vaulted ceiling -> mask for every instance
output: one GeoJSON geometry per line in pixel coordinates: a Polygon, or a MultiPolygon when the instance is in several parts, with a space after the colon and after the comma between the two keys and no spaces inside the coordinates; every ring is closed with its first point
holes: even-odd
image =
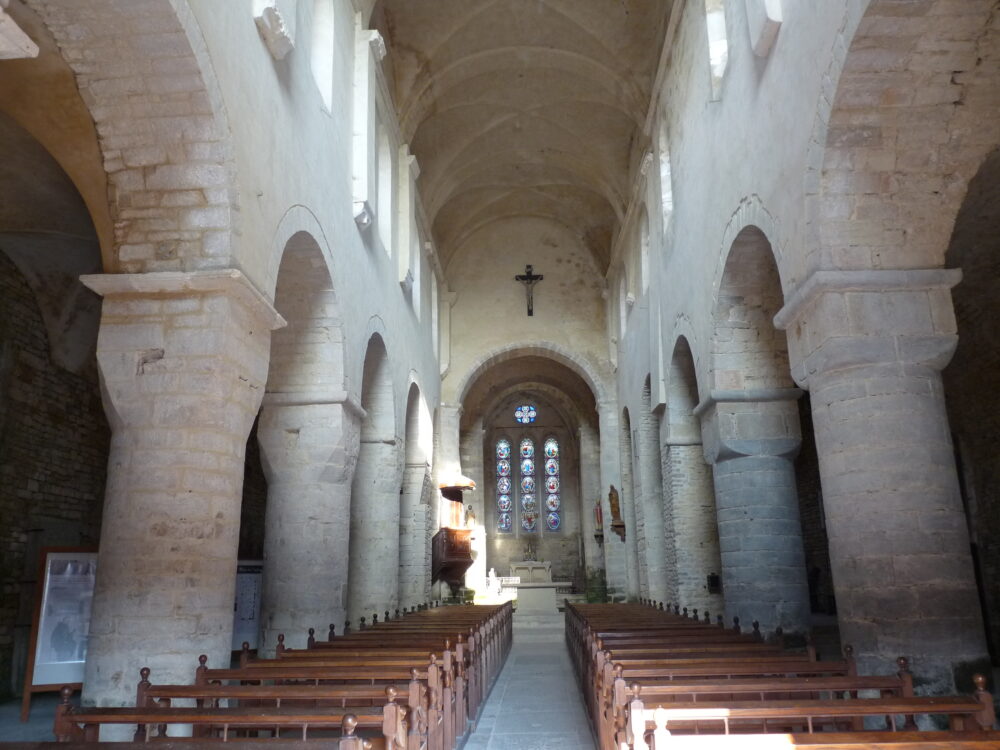
{"type": "Polygon", "coordinates": [[[601,271],[607,269],[612,239],[625,212],[629,193],[629,166],[647,112],[650,92],[672,0],[379,0],[370,22],[385,36],[389,53],[385,63],[403,132],[421,167],[420,190],[445,267],[474,231],[498,220],[521,216],[549,218],[569,226],[592,251],[601,271]]]}

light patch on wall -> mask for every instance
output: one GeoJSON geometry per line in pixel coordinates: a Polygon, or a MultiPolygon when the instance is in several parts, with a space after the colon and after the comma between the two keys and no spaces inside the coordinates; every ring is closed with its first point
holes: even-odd
{"type": "Polygon", "coordinates": [[[721,89],[728,62],[728,40],[726,26],[724,0],[705,0],[706,24],[708,36],[711,77],[711,99],[715,101],[721,99],[721,89]]]}
{"type": "Polygon", "coordinates": [[[310,52],[310,62],[313,77],[321,96],[325,111],[331,112],[334,81],[334,10],[332,0],[314,0],[312,18],[310,52]]]}

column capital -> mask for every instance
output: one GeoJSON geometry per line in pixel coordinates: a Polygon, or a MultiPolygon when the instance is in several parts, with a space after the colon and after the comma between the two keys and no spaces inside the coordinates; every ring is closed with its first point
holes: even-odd
{"type": "Polygon", "coordinates": [[[239,269],[227,268],[223,269],[186,272],[163,272],[112,274],[87,274],[80,277],[80,282],[103,298],[128,297],[175,297],[208,295],[221,293],[239,299],[270,331],[286,326],[284,318],[277,312],[268,298],[239,269]]]}
{"type": "Polygon", "coordinates": [[[713,390],[692,412],[702,420],[703,453],[707,462],[713,464],[730,459],[750,456],[794,458],[802,441],[797,401],[802,397],[804,391],[794,388],[751,389],[738,391],[713,390]]]}
{"type": "Polygon", "coordinates": [[[267,409],[316,406],[341,406],[351,416],[359,421],[363,421],[367,416],[367,412],[362,406],[358,398],[346,391],[341,390],[322,393],[282,392],[268,392],[263,396],[262,408],[267,409]]]}
{"type": "Polygon", "coordinates": [[[950,290],[962,279],[959,269],[911,269],[902,270],[817,271],[796,289],[774,319],[776,327],[787,331],[791,370],[796,383],[806,388],[811,375],[858,367],[903,364],[942,369],[950,360],[957,342],[956,325],[950,290]]]}

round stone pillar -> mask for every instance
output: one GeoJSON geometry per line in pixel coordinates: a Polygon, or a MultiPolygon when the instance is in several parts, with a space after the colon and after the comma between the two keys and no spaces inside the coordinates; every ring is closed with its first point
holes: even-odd
{"type": "Polygon", "coordinates": [[[713,616],[724,612],[724,602],[721,594],[709,592],[708,577],[713,574],[721,578],[722,572],[712,470],[705,461],[702,443],[677,441],[666,444],[664,468],[670,499],[664,510],[672,515],[673,538],[676,548],[676,600],[685,606],[711,612],[713,616]]]}
{"type": "MultiPolygon", "coordinates": [[[[139,668],[149,665],[156,683],[191,682],[200,654],[208,654],[210,665],[228,666],[230,659],[239,527],[246,441],[265,387],[271,330],[284,323],[265,298],[237,271],[84,276],[83,283],[104,297],[97,355],[105,408],[113,432],[83,692],[85,705],[115,706],[133,705],[139,668]]],[[[127,726],[102,732],[102,740],[130,736],[127,726]]]]}
{"type": "Polygon", "coordinates": [[[610,488],[614,485],[621,495],[621,476],[619,438],[620,422],[616,401],[603,401],[598,403],[601,495],[601,503],[603,522],[603,546],[608,597],[610,601],[624,601],[628,591],[628,578],[626,570],[627,549],[624,541],[612,531],[612,516],[609,498],[610,488]]]}
{"type": "Polygon", "coordinates": [[[802,392],[797,389],[778,389],[771,391],[715,391],[695,412],[702,416],[705,457],[713,466],[723,586],[727,621],[738,615],[745,624],[758,620],[764,633],[781,626],[786,633],[807,633],[809,626],[809,599],[794,464],[801,440],[796,401],[802,392]]]}
{"type": "Polygon", "coordinates": [[[957,341],[949,288],[961,278],[957,270],[818,272],[808,280],[775,320],[788,330],[795,380],[810,389],[832,569],[842,641],[854,645],[861,671],[891,673],[896,656],[908,655],[922,693],[969,692],[972,672],[989,670],[965,515],[962,506],[940,372],[950,359],[957,341]]]}
{"type": "Polygon", "coordinates": [[[268,394],[259,420],[257,434],[268,487],[264,548],[265,565],[263,581],[262,622],[262,649],[272,655],[279,635],[284,633],[286,645],[305,648],[309,626],[325,637],[329,623],[335,625],[339,634],[346,618],[351,485],[358,453],[360,407],[352,403],[281,403],[282,394],[268,394]]]}
{"type": "Polygon", "coordinates": [[[377,613],[381,616],[385,609],[393,611],[398,607],[399,579],[400,493],[403,465],[400,440],[362,439],[353,484],[350,519],[350,584],[348,598],[348,617],[356,628],[361,616],[371,623],[372,614],[377,613]]]}

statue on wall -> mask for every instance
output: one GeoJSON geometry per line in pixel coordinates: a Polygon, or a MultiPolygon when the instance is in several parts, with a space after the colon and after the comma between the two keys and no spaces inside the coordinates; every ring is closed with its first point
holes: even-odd
{"type": "Polygon", "coordinates": [[[611,528],[621,539],[624,543],[626,533],[625,524],[621,514],[620,501],[619,493],[613,484],[609,491],[609,503],[611,514],[611,528]]]}
{"type": "Polygon", "coordinates": [[[465,524],[466,528],[474,528],[476,525],[477,517],[472,504],[468,504],[465,514],[465,524]]]}

